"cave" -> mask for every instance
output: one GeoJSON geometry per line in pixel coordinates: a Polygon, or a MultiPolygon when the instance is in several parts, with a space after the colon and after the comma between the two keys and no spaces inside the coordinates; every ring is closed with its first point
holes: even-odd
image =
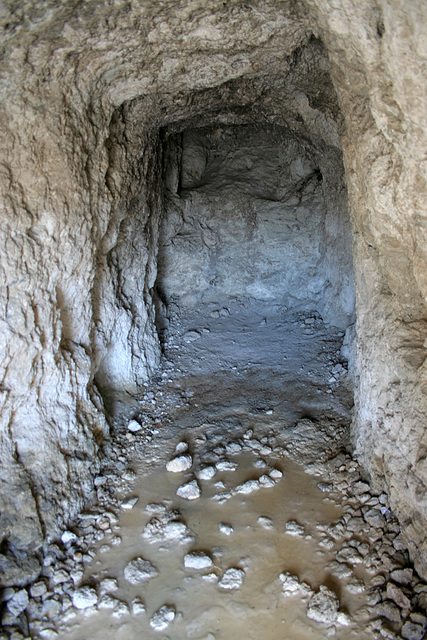
{"type": "MultiPolygon", "coordinates": [[[[377,614],[353,614],[362,575],[340,576],[354,589],[347,605],[335,574],[305,577],[296,560],[280,570],[281,596],[298,593],[318,636],[360,637],[423,638],[427,628],[426,383],[427,272],[426,268],[425,143],[426,9],[419,3],[304,0],[300,2],[122,2],[65,4],[25,1],[8,5],[2,16],[3,85],[2,118],[2,320],[0,550],[3,638],[78,637],[73,616],[90,618],[115,579],[93,549],[118,526],[121,499],[125,516],[138,503],[124,500],[122,482],[133,483],[151,505],[157,488],[175,485],[152,471],[162,447],[185,474],[190,451],[207,465],[211,455],[241,482],[220,504],[250,492],[261,477],[275,495],[285,469],[273,461],[285,456],[311,500],[325,491],[325,509],[333,510],[333,491],[348,491],[339,528],[350,530],[358,518],[369,528],[369,544],[357,530],[339,553],[347,564],[360,563],[351,550],[368,556],[382,540],[382,562],[370,556],[373,578],[368,595],[377,614]],[[258,477],[243,478],[231,459],[222,459],[216,448],[231,455],[272,457],[270,477],[257,459],[258,477]],[[321,464],[331,481],[316,480],[321,464]],[[93,547],[87,544],[85,528],[92,527],[93,547]]],[[[207,627],[184,626],[171,601],[151,613],[146,637],[166,629],[177,637],[223,638],[207,627]]],[[[123,616],[146,611],[138,598],[112,606],[118,637],[135,638],[123,616]]],[[[242,559],[218,577],[218,592],[232,590],[251,569],[242,559]]],[[[308,525],[289,515],[287,534],[309,542],[308,525]]],[[[221,557],[198,550],[184,562],[217,566],[221,557]]],[[[323,550],[336,539],[322,523],[317,535],[323,550]]],[[[134,589],[143,566],[129,563],[125,570],[134,589]]],[[[232,620],[249,614],[233,598],[232,620]]],[[[262,514],[258,529],[269,532],[269,518],[262,514]]],[[[299,638],[297,620],[287,631],[299,638]]],[[[166,525],[185,525],[174,517],[166,525]]]]}

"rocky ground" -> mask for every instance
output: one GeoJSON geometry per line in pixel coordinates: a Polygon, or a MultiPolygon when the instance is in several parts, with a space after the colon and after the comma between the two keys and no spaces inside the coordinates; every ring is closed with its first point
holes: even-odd
{"type": "Polygon", "coordinates": [[[165,334],[165,358],[158,376],[138,397],[119,402],[113,436],[105,448],[103,472],[94,479],[97,501],[89,506],[46,551],[42,574],[36,582],[25,588],[8,588],[2,592],[2,638],[61,638],[83,640],[111,637],[127,640],[138,638],[222,640],[245,637],[250,638],[303,640],[336,637],[340,640],[382,638],[421,640],[427,636],[427,586],[413,570],[398,523],[388,506],[387,495],[372,488],[348,448],[348,428],[351,411],[351,388],[341,347],[343,335],[326,327],[316,313],[285,318],[280,308],[267,313],[237,303],[197,312],[182,321],[176,314],[165,334]]]}

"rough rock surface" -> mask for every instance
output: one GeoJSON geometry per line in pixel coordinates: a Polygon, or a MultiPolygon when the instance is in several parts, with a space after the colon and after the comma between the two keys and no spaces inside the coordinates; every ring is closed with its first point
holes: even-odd
{"type": "MultiPolygon", "coordinates": [[[[1,148],[1,314],[0,403],[1,411],[0,534],[3,542],[0,560],[4,584],[23,584],[37,576],[43,540],[53,539],[92,494],[99,452],[108,433],[103,408],[114,412],[122,394],[136,392],[159,362],[160,348],[156,333],[156,313],[161,307],[155,289],[164,138],[197,127],[264,123],[284,127],[315,150],[330,198],[339,191],[320,159],[343,154],[353,237],[357,321],[355,362],[356,402],[352,437],[359,457],[377,485],[386,487],[418,569],[427,576],[426,345],[427,309],[425,149],[426,145],[426,10],[423,1],[325,0],[229,2],[214,0],[168,3],[58,3],[30,0],[2,7],[1,148]]],[[[180,176],[167,175],[171,191],[180,176]]]]}

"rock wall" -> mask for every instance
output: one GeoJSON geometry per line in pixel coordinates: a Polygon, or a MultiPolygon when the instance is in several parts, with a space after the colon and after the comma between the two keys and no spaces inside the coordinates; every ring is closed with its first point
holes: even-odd
{"type": "Polygon", "coordinates": [[[158,261],[158,284],[162,298],[184,309],[219,301],[226,305],[232,300],[250,298],[272,305],[276,304],[292,312],[317,311],[326,322],[345,329],[354,322],[354,299],[350,221],[345,199],[340,210],[327,206],[346,192],[336,152],[332,151],[332,158],[323,157],[322,165],[334,168],[335,186],[320,170],[315,151],[285,129],[276,127],[265,129],[258,125],[189,130],[174,140],[180,160],[180,178],[175,190],[167,190],[158,261]],[[324,191],[337,186],[338,193],[329,195],[329,202],[325,202],[324,191]]]}
{"type": "Polygon", "coordinates": [[[426,574],[427,475],[425,338],[427,285],[426,270],[425,143],[426,11],[422,0],[407,5],[403,0],[307,0],[285,4],[271,0],[246,3],[211,0],[172,3],[84,2],[79,3],[25,0],[2,7],[1,144],[1,306],[1,514],[2,564],[12,584],[36,574],[43,540],[56,535],[62,524],[91,496],[91,478],[107,431],[103,407],[114,410],[114,392],[134,391],[156,366],[159,350],[155,334],[152,289],[155,281],[161,173],[161,129],[170,135],[202,126],[266,123],[285,127],[314,148],[318,158],[330,157],[325,149],[343,151],[352,222],[357,310],[357,400],[353,434],[356,449],[369,473],[390,492],[392,504],[406,530],[417,567],[426,574]]]}

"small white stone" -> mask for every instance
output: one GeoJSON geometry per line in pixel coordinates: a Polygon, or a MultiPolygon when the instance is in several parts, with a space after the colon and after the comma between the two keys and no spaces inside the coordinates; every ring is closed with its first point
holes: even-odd
{"type": "Polygon", "coordinates": [[[199,486],[196,480],[193,480],[183,485],[182,485],[177,489],[176,494],[180,497],[185,499],[190,500],[198,499],[201,495],[201,491],[199,486]]]}
{"type": "Polygon", "coordinates": [[[132,601],[131,606],[131,611],[133,615],[140,615],[146,613],[146,608],[144,604],[139,598],[136,598],[132,601]]]}
{"type": "Polygon", "coordinates": [[[296,521],[290,520],[285,525],[285,530],[288,535],[297,536],[303,536],[305,531],[303,526],[298,524],[296,521]]]}
{"type": "Polygon", "coordinates": [[[245,576],[245,572],[241,569],[234,568],[230,568],[224,573],[221,579],[218,584],[218,587],[225,590],[235,590],[241,587],[243,580],[245,576]]]}
{"type": "Polygon", "coordinates": [[[124,616],[129,614],[129,608],[127,604],[119,600],[117,605],[114,609],[111,615],[115,618],[120,618],[124,616]]]}
{"type": "Polygon", "coordinates": [[[261,484],[263,488],[270,488],[275,486],[275,482],[272,478],[267,475],[262,475],[259,479],[260,486],[261,484]]]}
{"type": "Polygon", "coordinates": [[[22,589],[16,592],[15,592],[13,596],[8,600],[7,604],[7,608],[12,615],[17,617],[25,610],[28,605],[29,601],[28,592],[24,589],[22,589]]]}
{"type": "Polygon", "coordinates": [[[141,430],[142,429],[142,425],[140,424],[135,420],[131,420],[128,424],[128,430],[132,432],[133,433],[135,433],[141,430]]]}
{"type": "Polygon", "coordinates": [[[212,560],[205,552],[199,551],[191,552],[185,555],[184,560],[184,565],[186,569],[194,570],[198,571],[203,570],[210,569],[214,566],[212,560]]]}
{"type": "Polygon", "coordinates": [[[230,524],[225,523],[221,522],[218,526],[220,532],[223,534],[228,536],[232,534],[234,530],[232,525],[230,524]]]}
{"type": "Polygon", "coordinates": [[[235,471],[237,468],[237,463],[229,461],[230,460],[221,460],[216,463],[216,470],[219,471],[235,471]]]}
{"type": "Polygon", "coordinates": [[[150,625],[153,629],[157,631],[161,631],[167,628],[171,622],[175,619],[176,613],[174,606],[163,605],[155,612],[150,620],[150,625]]]}
{"type": "Polygon", "coordinates": [[[197,475],[198,479],[203,480],[208,480],[212,479],[215,475],[216,474],[216,470],[214,466],[208,466],[204,467],[199,470],[196,475],[197,475]]]}
{"type": "Polygon", "coordinates": [[[119,602],[118,599],[111,596],[107,594],[105,594],[100,600],[98,605],[98,609],[115,609],[119,602]]]}
{"type": "Polygon", "coordinates": [[[344,626],[348,626],[351,624],[351,620],[349,616],[345,613],[343,612],[339,612],[337,615],[337,621],[336,619],[337,624],[344,626]]]}
{"type": "Polygon", "coordinates": [[[192,457],[187,454],[183,454],[185,455],[180,455],[176,457],[171,460],[166,464],[166,468],[169,472],[178,473],[186,471],[190,469],[192,465],[192,457]]]}
{"type": "Polygon", "coordinates": [[[175,448],[175,455],[178,455],[183,453],[187,451],[188,449],[188,445],[186,442],[182,441],[178,443],[175,448]]]}
{"type": "Polygon", "coordinates": [[[125,510],[130,510],[135,506],[138,501],[138,497],[135,496],[127,499],[121,503],[121,508],[125,510]]]}
{"type": "Polygon", "coordinates": [[[101,596],[107,593],[115,592],[118,588],[118,583],[116,579],[112,578],[105,578],[100,582],[99,587],[99,592],[101,596]]]}
{"type": "Polygon", "coordinates": [[[61,536],[61,540],[64,545],[66,545],[77,540],[77,535],[70,531],[65,531],[61,536]]]}
{"type": "Polygon", "coordinates": [[[271,478],[278,479],[282,478],[283,476],[283,472],[278,469],[275,468],[271,470],[269,474],[271,478]]]}
{"type": "Polygon", "coordinates": [[[257,520],[257,521],[261,527],[262,526],[265,529],[273,529],[274,527],[272,520],[269,518],[264,516],[260,516],[257,520]]]}
{"type": "Polygon", "coordinates": [[[246,495],[248,495],[254,492],[260,488],[260,484],[259,484],[258,480],[249,480],[237,486],[235,490],[236,493],[240,493],[246,495]]]}
{"type": "Polygon", "coordinates": [[[137,557],[127,564],[124,570],[124,579],[131,584],[135,585],[144,583],[157,576],[159,572],[156,567],[146,560],[141,557],[137,557]]]}
{"type": "Polygon", "coordinates": [[[52,640],[56,638],[58,638],[58,634],[55,630],[48,628],[39,631],[38,636],[44,640],[52,640]]]}
{"type": "Polygon", "coordinates": [[[202,579],[210,583],[214,583],[218,582],[218,576],[214,573],[210,573],[202,576],[202,579]]]}
{"type": "Polygon", "coordinates": [[[87,587],[82,587],[75,591],[72,597],[72,601],[75,608],[82,610],[86,609],[95,605],[98,599],[97,593],[93,588],[87,587]]]}

